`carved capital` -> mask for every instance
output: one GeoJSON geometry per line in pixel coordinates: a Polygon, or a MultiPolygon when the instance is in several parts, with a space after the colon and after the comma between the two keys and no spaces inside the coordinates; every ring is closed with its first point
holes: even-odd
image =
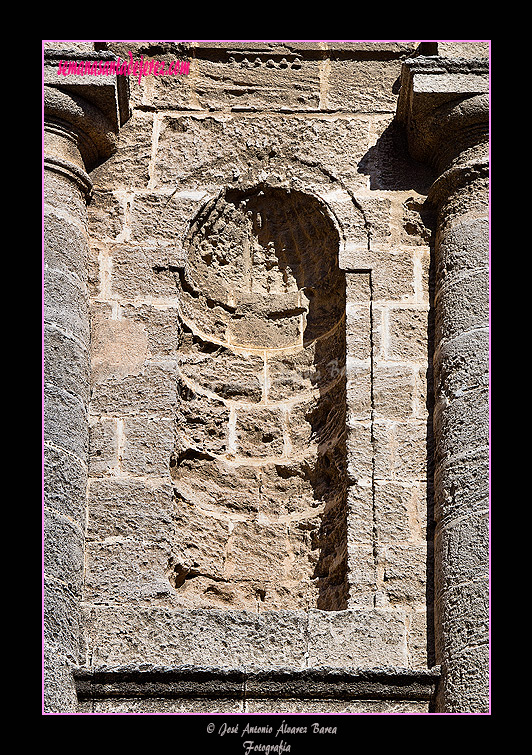
{"type": "Polygon", "coordinates": [[[85,194],[90,193],[91,185],[88,173],[115,153],[117,136],[121,126],[129,116],[129,86],[127,76],[119,75],[63,74],[59,72],[72,63],[116,58],[108,52],[79,52],[60,50],[46,50],[44,60],[44,86],[43,95],[44,117],[44,164],[46,168],[63,174],[74,180],[85,194]]]}
{"type": "Polygon", "coordinates": [[[405,127],[411,156],[418,161],[428,163],[439,174],[464,161],[470,165],[477,159],[481,160],[486,157],[489,120],[489,72],[487,59],[449,59],[437,57],[419,57],[405,61],[402,68],[401,85],[397,110],[397,119],[405,127]]]}

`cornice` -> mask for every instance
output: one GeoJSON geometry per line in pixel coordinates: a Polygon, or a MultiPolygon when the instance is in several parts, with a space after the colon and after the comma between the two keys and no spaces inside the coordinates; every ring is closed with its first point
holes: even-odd
{"type": "Polygon", "coordinates": [[[440,677],[440,666],[429,669],[383,668],[346,669],[333,667],[320,667],[308,669],[280,669],[272,670],[186,666],[178,667],[160,667],[145,664],[116,667],[108,666],[74,669],[74,675],[79,699],[126,698],[177,698],[199,697],[248,699],[274,697],[278,699],[345,699],[432,700],[440,677]]]}
{"type": "Polygon", "coordinates": [[[484,59],[456,59],[420,56],[405,61],[402,67],[401,84],[397,109],[397,120],[405,128],[411,156],[418,161],[428,163],[440,174],[447,169],[462,151],[486,142],[488,137],[489,113],[489,70],[488,61],[484,59]]]}

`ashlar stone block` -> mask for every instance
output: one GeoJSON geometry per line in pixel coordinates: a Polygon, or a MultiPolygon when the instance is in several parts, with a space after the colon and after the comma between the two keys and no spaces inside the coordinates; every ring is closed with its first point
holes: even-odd
{"type": "Polygon", "coordinates": [[[207,513],[198,506],[176,499],[173,515],[175,538],[173,546],[170,567],[170,580],[173,586],[178,590],[186,580],[201,576],[216,580],[221,580],[225,576],[228,540],[232,530],[232,525],[228,519],[214,516],[212,511],[207,513]]]}
{"type": "Polygon", "coordinates": [[[261,467],[237,463],[233,464],[228,460],[216,458],[211,460],[208,455],[185,450],[181,455],[173,454],[169,462],[170,471],[177,498],[192,504],[199,504],[202,510],[220,514],[224,512],[228,515],[237,514],[253,514],[259,510],[261,498],[261,467]]]}
{"type": "Polygon", "coordinates": [[[90,478],[87,495],[89,510],[86,540],[95,541],[117,538],[130,538],[140,541],[145,540],[172,544],[174,528],[173,520],[174,512],[173,490],[169,479],[137,479],[129,477],[115,477],[111,478],[90,478]]]}
{"type": "Polygon", "coordinates": [[[121,467],[123,472],[132,476],[152,476],[161,477],[168,473],[168,461],[175,445],[175,422],[173,418],[152,416],[145,418],[126,417],[123,423],[123,440],[121,450],[121,467]]]}
{"type": "Polygon", "coordinates": [[[335,612],[313,610],[309,611],[309,667],[326,665],[336,667],[407,666],[405,634],[405,617],[401,611],[349,609],[335,612]]]}
{"type": "Polygon", "coordinates": [[[220,454],[226,451],[228,436],[229,409],[223,401],[203,395],[195,392],[180,380],[178,380],[178,387],[179,403],[176,415],[177,426],[181,434],[186,437],[192,448],[208,454],[220,454]]]}
{"type": "Polygon", "coordinates": [[[172,603],[173,589],[166,573],[170,554],[169,547],[161,542],[157,542],[120,537],[112,537],[100,542],[91,542],[86,544],[85,600],[98,603],[103,602],[122,604],[141,604],[148,602],[153,605],[168,605],[172,603]]]}
{"type": "Polygon", "coordinates": [[[159,607],[99,606],[87,607],[85,611],[87,631],[90,638],[94,665],[106,664],[111,665],[148,662],[163,665],[179,665],[218,666],[222,657],[225,665],[231,668],[267,669],[292,667],[304,668],[307,643],[307,616],[305,611],[287,610],[259,613],[248,611],[213,609],[175,610],[159,607]]]}
{"type": "Polygon", "coordinates": [[[264,375],[264,359],[260,356],[248,353],[239,354],[228,348],[205,343],[196,338],[197,345],[187,354],[180,354],[179,361],[180,372],[184,375],[189,385],[194,384],[205,390],[216,394],[224,401],[260,402],[263,397],[264,375]]]}
{"type": "Polygon", "coordinates": [[[266,458],[274,456],[282,456],[284,447],[284,438],[283,427],[284,415],[282,411],[274,408],[270,409],[263,408],[259,409],[246,409],[238,408],[236,415],[236,449],[239,454],[247,457],[266,458]]]}

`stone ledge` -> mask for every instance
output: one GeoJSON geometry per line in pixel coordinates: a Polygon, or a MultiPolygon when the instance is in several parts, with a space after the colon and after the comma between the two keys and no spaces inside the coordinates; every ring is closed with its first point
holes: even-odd
{"type": "Polygon", "coordinates": [[[88,645],[95,666],[115,667],[146,662],[163,667],[213,667],[219,664],[218,658],[225,658],[225,668],[245,668],[249,670],[275,670],[289,667],[301,669],[378,667],[397,668],[407,667],[405,611],[390,609],[348,609],[340,611],[322,611],[318,609],[266,611],[261,613],[239,610],[169,608],[123,605],[107,606],[84,604],[83,608],[88,645]]]}
{"type": "Polygon", "coordinates": [[[226,669],[215,667],[186,666],[170,667],[144,664],[133,664],[124,666],[103,666],[75,669],[74,676],[79,700],[111,698],[228,698],[247,699],[274,698],[365,700],[433,700],[440,675],[440,666],[418,670],[394,667],[361,668],[351,669],[324,667],[308,669],[248,670],[241,668],[226,669]]]}

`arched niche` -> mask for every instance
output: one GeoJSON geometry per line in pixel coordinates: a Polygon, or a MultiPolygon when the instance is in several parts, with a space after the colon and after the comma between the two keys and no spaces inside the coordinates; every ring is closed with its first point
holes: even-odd
{"type": "Polygon", "coordinates": [[[338,266],[339,232],[323,201],[302,191],[261,185],[244,190],[228,188],[205,205],[191,223],[183,246],[187,261],[177,277],[182,335],[178,373],[177,447],[170,461],[176,504],[176,544],[168,576],[186,606],[225,605],[232,608],[307,608],[340,609],[346,607],[345,340],[345,276],[338,266]]]}

